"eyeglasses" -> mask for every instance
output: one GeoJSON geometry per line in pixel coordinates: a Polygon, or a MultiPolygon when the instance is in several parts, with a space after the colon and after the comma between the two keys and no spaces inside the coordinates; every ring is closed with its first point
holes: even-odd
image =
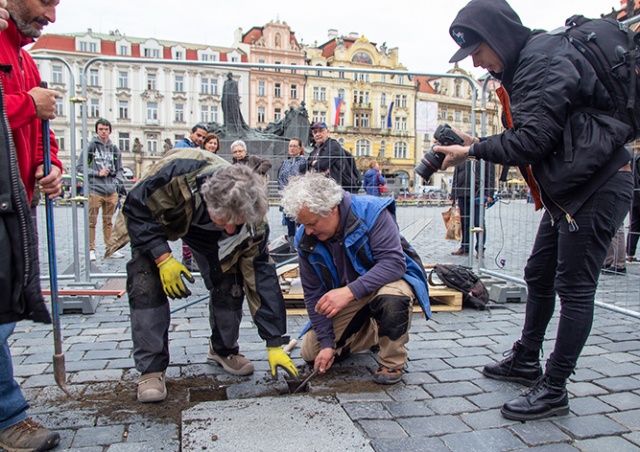
{"type": "Polygon", "coordinates": [[[241,154],[247,152],[244,150],[235,150],[237,151],[232,151],[232,154],[241,154]]]}

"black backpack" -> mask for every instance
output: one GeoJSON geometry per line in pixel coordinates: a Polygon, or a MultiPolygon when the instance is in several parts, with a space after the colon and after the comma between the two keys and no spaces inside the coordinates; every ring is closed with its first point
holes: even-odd
{"type": "Polygon", "coordinates": [[[340,185],[344,188],[343,189],[352,193],[358,193],[362,183],[361,173],[357,167],[354,156],[350,152],[341,147],[341,181],[340,185]]]}
{"type": "Polygon", "coordinates": [[[633,130],[633,137],[629,137],[629,141],[640,138],[640,56],[638,47],[640,43],[640,34],[630,30],[628,26],[614,19],[589,19],[579,15],[575,15],[566,20],[565,26],[549,32],[549,34],[564,36],[587,60],[593,66],[598,78],[602,82],[612,99],[615,106],[611,111],[596,111],[613,117],[630,126],[633,130]]]}
{"type": "Polygon", "coordinates": [[[467,267],[455,265],[436,264],[434,269],[429,273],[428,280],[430,285],[438,285],[438,283],[433,281],[434,272],[441,283],[448,287],[462,292],[463,296],[463,305],[475,308],[479,310],[484,310],[489,300],[489,294],[484,284],[476,274],[472,270],[467,267]]]}

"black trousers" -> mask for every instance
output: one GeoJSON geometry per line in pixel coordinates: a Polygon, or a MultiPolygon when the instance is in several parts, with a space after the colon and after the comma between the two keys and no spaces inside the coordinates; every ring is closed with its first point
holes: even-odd
{"type": "Polygon", "coordinates": [[[547,327],[554,313],[556,294],[560,301],[560,316],[554,349],[547,361],[545,373],[555,379],[564,381],[571,375],[592,327],[594,311],[594,299],[601,268],[611,241],[628,211],[633,186],[630,172],[618,172],[587,200],[573,217],[579,229],[573,232],[569,230],[568,221],[563,217],[553,225],[548,211],[542,216],[532,252],[525,269],[525,277],[528,287],[528,295],[521,341],[527,349],[541,350],[547,327]]]}

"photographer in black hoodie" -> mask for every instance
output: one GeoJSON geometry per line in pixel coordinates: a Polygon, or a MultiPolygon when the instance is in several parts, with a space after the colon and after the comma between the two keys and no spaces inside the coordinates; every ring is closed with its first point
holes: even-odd
{"type": "Polygon", "coordinates": [[[565,382],[573,372],[592,325],[594,312],[594,298],[601,267],[611,240],[627,212],[631,200],[632,184],[628,154],[622,146],[632,138],[630,127],[606,115],[594,112],[608,110],[613,101],[590,65],[565,37],[526,28],[505,0],[473,0],[460,11],[450,27],[450,35],[461,47],[450,61],[455,63],[471,55],[475,67],[485,68],[503,84],[497,93],[503,105],[505,126],[510,127],[502,133],[479,140],[463,134],[465,146],[435,147],[435,151],[445,153],[444,168],[459,164],[469,157],[507,165],[520,166],[535,199],[537,208],[545,208],[530,257],[524,271],[528,292],[524,325],[521,336],[504,361],[485,366],[483,374],[494,379],[518,382],[533,386],[519,397],[504,404],[501,411],[506,418],[525,421],[570,413],[565,382]],[[539,359],[546,330],[554,311],[556,294],[561,304],[555,347],[548,359],[543,374],[539,359]],[[572,147],[564,146],[565,126],[572,139],[572,147]]]}

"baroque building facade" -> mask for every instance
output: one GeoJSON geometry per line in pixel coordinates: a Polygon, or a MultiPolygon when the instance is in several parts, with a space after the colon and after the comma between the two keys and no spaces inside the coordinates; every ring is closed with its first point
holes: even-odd
{"type": "Polygon", "coordinates": [[[51,127],[59,141],[60,156],[68,171],[70,167],[71,115],[75,115],[76,126],[75,139],[77,156],[83,146],[81,123],[81,108],[76,108],[77,103],[84,104],[87,110],[88,138],[94,135],[93,124],[101,117],[108,119],[113,125],[111,139],[122,151],[125,170],[129,176],[138,177],[143,169],[159,157],[177,141],[183,138],[196,123],[222,122],[221,94],[224,81],[230,71],[239,85],[241,110],[246,118],[249,113],[249,70],[242,68],[224,68],[207,65],[208,62],[247,62],[247,55],[241,49],[177,42],[151,38],[139,38],[122,35],[117,31],[106,34],[88,32],[69,34],[44,34],[29,51],[36,59],[43,80],[62,95],[58,100],[56,119],[51,121],[51,127]],[[76,85],[71,83],[71,75],[64,64],[48,57],[58,57],[68,62],[72,69],[76,85]],[[88,60],[102,56],[115,57],[118,61],[97,61],[86,67],[88,60]],[[87,83],[86,99],[81,99],[81,78],[84,71],[87,83]]]}

